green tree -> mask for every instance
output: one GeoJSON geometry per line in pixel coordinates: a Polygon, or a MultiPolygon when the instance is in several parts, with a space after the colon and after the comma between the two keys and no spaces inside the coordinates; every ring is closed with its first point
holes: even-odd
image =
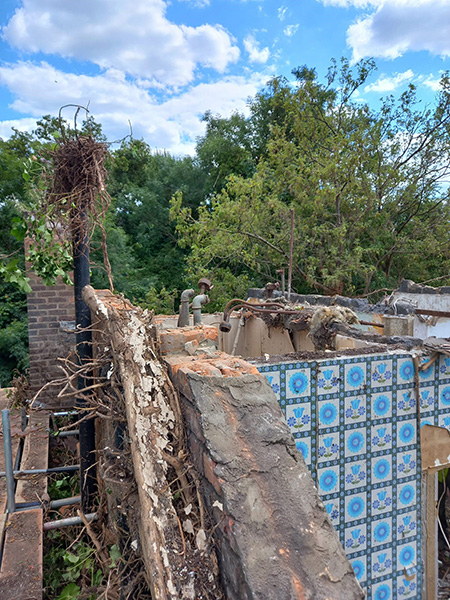
{"type": "Polygon", "coordinates": [[[384,100],[379,111],[372,110],[364,103],[353,99],[375,68],[373,61],[361,61],[352,70],[344,59],[339,67],[334,61],[328,72],[326,84],[319,83],[314,70],[303,67],[295,70],[296,86],[276,79],[272,84],[272,99],[266,91],[252,102],[252,113],[260,121],[254,130],[265,131],[261,124],[262,115],[267,115],[265,130],[269,140],[251,178],[239,175],[230,177],[222,192],[202,207],[197,219],[183,204],[179,195],[174,198],[172,213],[182,245],[191,249],[189,268],[213,277],[218,270],[227,269],[237,282],[245,275],[258,284],[276,277],[276,269],[288,266],[290,208],[295,210],[294,267],[294,287],[299,291],[318,290],[325,293],[363,294],[378,287],[395,286],[402,277],[429,279],[449,271],[450,257],[448,246],[448,191],[443,182],[449,171],[450,82],[447,75],[443,76],[435,105],[424,110],[420,105],[413,85],[397,100],[391,97],[384,100]],[[271,112],[269,106],[278,108],[271,112]]]}
{"type": "Polygon", "coordinates": [[[164,289],[164,292],[183,287],[184,253],[177,243],[174,227],[169,218],[170,199],[177,190],[181,190],[186,202],[193,214],[197,214],[197,209],[204,197],[204,171],[189,157],[178,159],[166,153],[153,153],[147,144],[141,140],[131,140],[124,143],[114,154],[110,171],[109,190],[113,200],[114,223],[122,232],[122,241],[128,252],[126,259],[130,266],[123,281],[121,290],[132,298],[144,299],[151,288],[159,292],[164,289]]]}

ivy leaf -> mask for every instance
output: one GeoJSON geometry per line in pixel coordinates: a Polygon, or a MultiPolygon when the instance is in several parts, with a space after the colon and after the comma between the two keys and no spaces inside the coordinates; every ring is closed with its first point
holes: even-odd
{"type": "Polygon", "coordinates": [[[57,598],[57,600],[76,600],[78,597],[80,593],[81,589],[79,586],[72,582],[65,586],[60,594],[57,598]]]}
{"type": "Polygon", "coordinates": [[[121,553],[117,545],[115,544],[110,548],[109,553],[111,560],[111,567],[115,567],[116,566],[116,562],[121,558],[121,553]]]}

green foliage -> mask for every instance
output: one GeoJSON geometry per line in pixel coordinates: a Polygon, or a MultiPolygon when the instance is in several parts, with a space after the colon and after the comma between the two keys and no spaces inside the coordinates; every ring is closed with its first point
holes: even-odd
{"type": "MultiPolygon", "coordinates": [[[[83,588],[95,588],[103,584],[104,577],[96,559],[96,549],[82,540],[71,544],[67,550],[67,538],[58,531],[50,531],[47,535],[51,541],[51,545],[44,554],[44,586],[48,600],[74,600],[79,599],[83,588]]],[[[109,550],[111,560],[110,567],[114,568],[121,557],[118,547],[114,545],[109,550]]],[[[96,594],[82,597],[95,600],[96,594]]]]}
{"type": "MultiPolygon", "coordinates": [[[[375,67],[372,61],[361,61],[352,70],[343,59],[339,66],[333,61],[325,85],[318,82],[315,71],[304,67],[294,70],[298,85],[293,87],[282,79],[273,80],[268,89],[253,100],[250,130],[265,147],[251,177],[245,174],[229,175],[222,191],[201,207],[197,216],[184,203],[180,194],[173,196],[171,213],[183,248],[189,248],[188,269],[193,272],[207,272],[215,283],[226,271],[239,280],[244,274],[252,281],[260,284],[277,279],[276,270],[288,264],[291,208],[295,211],[293,286],[299,293],[316,290],[329,294],[362,294],[380,287],[395,287],[403,276],[421,281],[450,271],[448,191],[442,180],[450,173],[450,164],[443,158],[449,154],[450,85],[447,75],[443,76],[434,108],[421,109],[413,85],[397,100],[388,97],[377,112],[353,98],[375,67]]],[[[229,287],[227,297],[235,296],[235,290],[229,287]]]]}
{"type": "Polygon", "coordinates": [[[195,215],[204,195],[204,173],[191,158],[177,159],[166,153],[152,153],[147,144],[141,140],[131,140],[124,143],[114,154],[110,172],[108,188],[113,200],[108,223],[108,236],[112,230],[121,247],[115,261],[113,243],[108,242],[116,288],[137,301],[148,302],[145,298],[148,293],[165,296],[168,290],[183,289],[184,260],[185,252],[178,246],[173,224],[169,220],[170,197],[178,190],[182,190],[186,203],[195,215]]]}
{"type": "Polygon", "coordinates": [[[157,314],[175,314],[175,303],[179,295],[179,291],[176,289],[169,291],[164,287],[158,292],[154,287],[151,287],[140,302],[140,306],[145,309],[152,310],[157,314]]]}
{"type": "Polygon", "coordinates": [[[57,475],[52,478],[48,485],[48,493],[52,501],[53,500],[57,500],[78,495],[80,491],[78,475],[69,476],[67,475],[57,475]]]}

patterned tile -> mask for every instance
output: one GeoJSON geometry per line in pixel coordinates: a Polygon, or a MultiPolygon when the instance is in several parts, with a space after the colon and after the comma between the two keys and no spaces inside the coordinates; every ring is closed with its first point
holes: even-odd
{"type": "Polygon", "coordinates": [[[308,396],[311,394],[311,370],[308,368],[298,369],[286,370],[286,398],[298,398],[308,396]]]}
{"type": "Polygon", "coordinates": [[[380,552],[374,552],[372,558],[372,578],[374,579],[382,577],[385,577],[385,575],[392,573],[393,564],[392,555],[392,548],[388,548],[380,552]]]}
{"type": "Polygon", "coordinates": [[[375,517],[381,515],[389,514],[392,510],[393,502],[393,490],[392,485],[387,485],[378,488],[372,489],[371,494],[371,514],[375,517]]]}
{"type": "Polygon", "coordinates": [[[372,389],[389,386],[392,385],[393,379],[393,362],[391,358],[386,360],[378,361],[373,361],[371,364],[371,383],[372,389]]]}
{"type": "Polygon", "coordinates": [[[366,362],[360,362],[358,363],[350,364],[346,364],[344,372],[345,382],[345,391],[349,392],[359,392],[364,389],[366,382],[366,362]]]}
{"type": "Polygon", "coordinates": [[[305,437],[303,438],[295,439],[297,449],[302,455],[307,465],[310,466],[312,458],[311,455],[311,437],[305,437]]]}
{"type": "Polygon", "coordinates": [[[363,491],[365,492],[360,492],[353,495],[347,495],[345,499],[345,523],[353,523],[358,520],[366,519],[367,515],[367,492],[363,491]]]}
{"type": "Polygon", "coordinates": [[[366,556],[362,556],[351,560],[351,564],[359,583],[363,585],[367,578],[367,560],[366,556]]]}
{"type": "Polygon", "coordinates": [[[348,462],[345,464],[345,468],[344,472],[345,476],[345,491],[354,490],[367,485],[367,467],[366,460],[360,460],[358,461],[348,462]]]}
{"type": "Polygon", "coordinates": [[[347,553],[351,553],[365,551],[367,548],[367,527],[364,523],[355,527],[348,527],[345,531],[345,544],[344,546],[347,553]]]}
{"type": "Polygon", "coordinates": [[[309,431],[311,428],[311,402],[303,402],[305,403],[294,404],[286,406],[286,420],[293,434],[309,431]]]}
{"type": "MultiPolygon", "coordinates": [[[[369,600],[421,600],[422,542],[421,514],[415,508],[420,504],[421,484],[420,453],[417,431],[417,404],[413,358],[405,352],[399,353],[336,358],[332,360],[290,363],[257,367],[269,380],[284,410],[298,449],[302,453],[316,483],[328,514],[348,555],[358,580],[367,591],[369,600]]],[[[450,429],[450,358],[441,358],[428,370],[419,373],[420,388],[419,392],[421,423],[439,424],[450,429]]]]}
{"type": "Polygon", "coordinates": [[[392,449],[392,423],[386,423],[384,424],[380,424],[372,425],[371,430],[371,444],[372,452],[384,451],[392,449]]]}
{"type": "Polygon", "coordinates": [[[386,392],[388,391],[382,392],[378,391],[371,394],[371,416],[372,420],[384,419],[386,420],[392,418],[392,391],[386,392]]]}

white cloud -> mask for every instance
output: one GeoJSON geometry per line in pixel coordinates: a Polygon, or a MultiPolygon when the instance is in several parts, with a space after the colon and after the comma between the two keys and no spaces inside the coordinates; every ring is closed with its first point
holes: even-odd
{"type": "Polygon", "coordinates": [[[25,118],[21,119],[0,121],[0,138],[5,139],[9,138],[12,134],[12,128],[16,129],[21,132],[26,132],[31,133],[36,127],[36,119],[30,118],[25,118]]]}
{"type": "Polygon", "coordinates": [[[299,24],[290,24],[292,25],[288,25],[283,31],[284,35],[285,35],[288,37],[292,37],[297,31],[299,27],[299,24]]]}
{"type": "Polygon", "coordinates": [[[287,9],[288,11],[287,7],[283,6],[280,6],[277,10],[279,20],[282,22],[283,22],[286,17],[287,9]]]}
{"type": "Polygon", "coordinates": [[[375,82],[370,84],[365,87],[365,92],[378,92],[383,93],[392,92],[402,85],[412,80],[414,76],[414,72],[409,68],[407,71],[390,76],[385,75],[381,75],[375,82]]]}
{"type": "Polygon", "coordinates": [[[259,44],[256,40],[253,35],[247,35],[244,41],[244,45],[245,49],[249,55],[250,62],[255,63],[266,63],[270,55],[271,54],[267,46],[261,50],[259,48],[259,44]]]}
{"type": "MultiPolygon", "coordinates": [[[[128,133],[128,120],[132,122],[134,137],[144,137],[152,148],[166,149],[175,154],[193,153],[196,137],[203,134],[205,125],[200,119],[208,109],[225,117],[236,111],[247,113],[247,99],[255,94],[267,80],[267,74],[255,73],[249,76],[230,76],[214,83],[203,83],[192,86],[176,96],[170,96],[161,100],[151,95],[146,87],[128,80],[123,72],[113,68],[98,76],[77,75],[63,72],[44,62],[38,65],[28,62],[0,66],[0,84],[6,85],[16,98],[11,107],[22,113],[39,118],[44,114],[56,114],[62,105],[69,103],[89,104],[90,112],[102,126],[109,140],[119,139],[128,133]]],[[[19,126],[28,130],[33,129],[35,120],[26,118],[0,123],[0,134],[6,136],[10,126],[19,126]]],[[[73,116],[67,109],[63,115],[69,119],[73,116]]]]}
{"type": "Polygon", "coordinates": [[[319,0],[326,6],[354,7],[358,9],[367,9],[365,14],[349,27],[347,34],[347,44],[353,51],[353,61],[369,56],[391,59],[399,57],[409,51],[426,51],[434,55],[443,56],[450,56],[450,0],[319,0]]]}
{"type": "Polygon", "coordinates": [[[105,69],[113,67],[134,76],[157,80],[167,85],[185,85],[193,81],[195,69],[200,65],[224,72],[227,66],[239,59],[239,50],[228,32],[219,25],[206,24],[196,27],[174,24],[166,18],[166,0],[134,0],[131,8],[129,3],[122,0],[78,0],[74,2],[47,0],[22,0],[23,6],[17,10],[9,22],[3,29],[3,36],[10,44],[23,51],[33,53],[40,52],[89,61],[105,69]]]}
{"type": "Polygon", "coordinates": [[[436,78],[431,75],[429,75],[423,79],[423,85],[424,85],[429,88],[434,92],[438,92],[441,88],[440,84],[441,80],[440,78],[436,78]]]}

